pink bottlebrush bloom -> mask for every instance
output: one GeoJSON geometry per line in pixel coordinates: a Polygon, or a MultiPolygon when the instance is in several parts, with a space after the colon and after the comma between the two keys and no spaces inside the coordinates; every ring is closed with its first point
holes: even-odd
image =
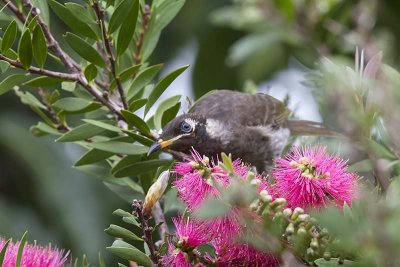
{"type": "Polygon", "coordinates": [[[313,148],[309,147],[305,147],[301,149],[294,147],[291,150],[284,158],[280,158],[276,160],[276,165],[273,171],[273,175],[275,179],[274,191],[281,197],[286,198],[289,207],[299,207],[303,208],[312,207],[316,208],[327,205],[331,203],[341,206],[346,202],[349,206],[354,197],[357,175],[346,170],[346,162],[336,156],[327,154],[326,148],[317,146],[313,148]]]}
{"type": "Polygon", "coordinates": [[[179,162],[175,165],[174,172],[180,175],[184,175],[190,173],[194,170],[192,162],[179,162]]]}
{"type": "Polygon", "coordinates": [[[209,240],[209,236],[205,229],[203,225],[189,218],[186,219],[180,216],[172,219],[173,222],[176,228],[176,233],[178,240],[178,246],[183,249],[192,249],[200,245],[207,243],[209,240]]]}
{"type": "Polygon", "coordinates": [[[175,256],[171,266],[174,267],[191,267],[191,265],[188,261],[186,253],[179,251],[175,256]]]}
{"type": "Polygon", "coordinates": [[[177,248],[169,241],[167,241],[168,249],[167,255],[162,256],[160,261],[161,265],[161,266],[182,267],[191,267],[191,264],[190,264],[188,255],[184,252],[177,248]]]}
{"type": "Polygon", "coordinates": [[[252,247],[247,244],[240,244],[228,243],[222,242],[226,243],[221,246],[216,246],[217,260],[217,265],[220,267],[275,267],[280,266],[280,262],[274,255],[270,253],[266,253],[259,251],[252,247]]]}
{"type": "Polygon", "coordinates": [[[202,221],[203,225],[204,223],[204,228],[206,228],[211,238],[216,239],[225,237],[229,236],[230,237],[236,236],[240,231],[241,227],[237,219],[237,213],[233,210],[231,210],[228,214],[221,218],[215,218],[202,221]]]}
{"type": "MultiPolygon", "coordinates": [[[[56,248],[52,248],[51,246],[44,247],[37,245],[25,244],[21,260],[21,267],[58,267],[63,266],[67,259],[69,252],[65,252],[56,248]]],[[[17,255],[19,246],[19,242],[16,243],[10,242],[6,251],[2,267],[14,267],[16,264],[17,255]]],[[[0,238],[0,250],[2,249],[6,242],[4,239],[0,238]]]]}
{"type": "Polygon", "coordinates": [[[216,187],[210,184],[213,181],[206,181],[198,171],[186,174],[181,178],[174,181],[174,186],[178,189],[178,193],[181,200],[185,202],[188,207],[192,210],[197,207],[207,198],[213,196],[218,196],[219,192],[216,187]]]}

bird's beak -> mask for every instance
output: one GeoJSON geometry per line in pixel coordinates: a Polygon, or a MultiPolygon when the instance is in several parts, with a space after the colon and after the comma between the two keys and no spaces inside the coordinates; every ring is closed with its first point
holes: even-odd
{"type": "Polygon", "coordinates": [[[149,148],[148,153],[147,151],[147,156],[148,156],[153,153],[161,149],[168,147],[173,144],[173,142],[180,138],[182,136],[177,136],[179,137],[175,137],[168,140],[163,141],[165,140],[160,139],[154,142],[149,148]]]}

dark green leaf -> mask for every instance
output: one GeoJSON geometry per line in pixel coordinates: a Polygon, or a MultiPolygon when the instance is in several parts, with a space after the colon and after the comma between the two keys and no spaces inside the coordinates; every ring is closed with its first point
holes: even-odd
{"type": "Polygon", "coordinates": [[[152,10],[152,15],[149,24],[147,32],[144,39],[142,56],[142,60],[145,62],[152,53],[158,42],[161,32],[171,21],[175,17],[179,11],[183,6],[186,0],[170,0],[168,1],[164,1],[157,7],[153,5],[152,10]]]}
{"type": "MultiPolygon", "coordinates": [[[[129,78],[133,76],[133,74],[137,72],[141,65],[134,65],[124,70],[119,74],[120,80],[122,83],[129,79],[129,78]]],[[[109,90],[113,90],[116,86],[116,81],[113,79],[109,87],[109,90]]]]}
{"type": "MultiPolygon", "coordinates": [[[[115,9],[110,19],[110,21],[108,27],[108,34],[112,34],[115,31],[127,20],[129,16],[137,16],[137,15],[129,13],[132,12],[134,6],[138,0],[122,0],[118,6],[115,9]]],[[[131,26],[134,28],[134,25],[131,26]]]]}
{"type": "Polygon", "coordinates": [[[35,60],[40,67],[43,68],[46,61],[47,55],[47,46],[45,37],[43,32],[40,26],[36,26],[33,32],[32,42],[33,54],[35,60]]]}
{"type": "Polygon", "coordinates": [[[58,85],[62,83],[62,80],[61,80],[57,78],[45,76],[41,76],[30,80],[24,83],[24,85],[32,87],[44,87],[58,85]]]}
{"type": "Polygon", "coordinates": [[[148,148],[144,146],[129,143],[113,141],[106,141],[104,142],[96,142],[88,144],[89,147],[100,150],[111,152],[117,154],[138,155],[147,153],[148,148]]]}
{"type": "Polygon", "coordinates": [[[19,248],[18,246],[18,251],[16,261],[15,267],[20,267],[23,251],[24,247],[26,242],[27,232],[25,232],[22,237],[20,241],[19,248]]]}
{"type": "Polygon", "coordinates": [[[126,260],[136,262],[136,263],[145,267],[149,267],[153,266],[153,264],[149,257],[145,254],[131,245],[123,241],[119,240],[115,240],[111,247],[107,247],[107,250],[120,257],[126,260]]]}
{"type": "Polygon", "coordinates": [[[76,97],[67,97],[59,100],[54,103],[53,106],[63,110],[70,113],[74,113],[85,112],[97,109],[101,107],[101,104],[96,102],[91,102],[91,101],[76,97]]]}
{"type": "Polygon", "coordinates": [[[173,71],[162,78],[155,87],[152,91],[148,98],[148,101],[145,108],[145,114],[146,114],[161,95],[168,87],[182,72],[188,68],[188,65],[187,65],[173,71]]]}
{"type": "Polygon", "coordinates": [[[15,20],[13,20],[8,26],[3,36],[1,44],[1,50],[3,53],[9,49],[13,44],[16,38],[18,29],[17,28],[17,24],[15,20]]]}
{"type": "Polygon", "coordinates": [[[142,155],[129,155],[127,156],[126,156],[120,160],[112,167],[111,172],[112,173],[113,173],[130,165],[131,165],[136,162],[140,161],[142,157],[142,155]]]}
{"type": "Polygon", "coordinates": [[[112,214],[120,217],[126,217],[133,216],[132,214],[128,212],[121,209],[119,209],[115,210],[112,214]]]}
{"type": "Polygon", "coordinates": [[[126,120],[130,126],[134,126],[135,127],[142,133],[148,136],[150,135],[150,129],[146,123],[139,117],[131,112],[124,110],[121,111],[121,112],[123,116],[126,120]]]}
{"type": "Polygon", "coordinates": [[[143,98],[142,99],[138,99],[134,100],[129,103],[129,111],[133,113],[134,112],[141,108],[142,107],[147,103],[147,99],[143,98]]]}
{"type": "Polygon", "coordinates": [[[144,136],[132,131],[124,130],[124,132],[134,139],[136,141],[148,147],[152,145],[153,142],[154,141],[144,136]]]}
{"type": "Polygon", "coordinates": [[[92,8],[86,8],[81,5],[76,3],[68,2],[69,3],[65,3],[65,7],[72,13],[77,17],[78,17],[84,22],[88,24],[95,24],[97,19],[96,16],[96,14],[94,13],[92,8]]]}
{"type": "Polygon", "coordinates": [[[120,128],[105,122],[96,120],[88,119],[83,119],[84,122],[94,125],[100,128],[102,128],[109,131],[120,133],[122,132],[120,128]]]}
{"type": "Polygon", "coordinates": [[[84,73],[84,74],[87,80],[90,82],[96,78],[98,71],[97,72],[97,68],[94,64],[90,64],[85,68],[84,73]]]}
{"type": "Polygon", "coordinates": [[[136,162],[130,165],[128,165],[124,168],[122,168],[113,173],[114,176],[118,178],[130,176],[133,176],[145,173],[156,169],[161,166],[166,166],[172,163],[172,161],[168,159],[153,159],[155,160],[150,160],[138,162],[136,162]]]}
{"type": "Polygon", "coordinates": [[[10,65],[7,61],[1,60],[0,61],[0,73],[3,73],[7,71],[10,65]]]}
{"type": "Polygon", "coordinates": [[[54,0],[48,0],[48,2],[51,8],[64,23],[75,32],[83,35],[92,39],[98,39],[96,34],[90,26],[86,23],[81,20],[63,5],[54,0]]]}
{"type": "Polygon", "coordinates": [[[163,65],[162,64],[158,64],[158,65],[151,66],[139,72],[128,90],[127,94],[127,98],[128,100],[132,98],[137,93],[146,85],[151,82],[151,81],[160,70],[161,69],[163,65]]]}
{"type": "Polygon", "coordinates": [[[118,56],[122,55],[128,47],[133,37],[135,32],[138,15],[139,7],[139,2],[138,0],[134,1],[130,1],[134,2],[132,6],[131,4],[131,9],[128,16],[122,23],[122,25],[119,31],[117,39],[117,46],[116,44],[117,56],[118,56]]]}
{"type": "Polygon", "coordinates": [[[119,238],[122,238],[126,240],[139,241],[144,241],[132,232],[124,228],[117,225],[112,224],[108,227],[110,228],[105,229],[105,232],[111,236],[119,238]]]}
{"type": "Polygon", "coordinates": [[[33,135],[38,136],[44,136],[50,134],[58,135],[62,134],[55,129],[47,124],[42,122],[38,122],[38,124],[31,127],[30,126],[30,131],[33,135]]]}
{"type": "Polygon", "coordinates": [[[161,128],[162,128],[170,121],[174,118],[176,117],[177,113],[178,113],[181,106],[181,103],[179,102],[174,106],[165,111],[162,117],[161,124],[161,128]]]}
{"type": "Polygon", "coordinates": [[[64,134],[55,141],[60,142],[69,142],[78,141],[93,137],[94,136],[100,134],[105,131],[103,130],[105,129],[89,124],[85,124],[79,125],[79,126],[64,134]]]}
{"type": "Polygon", "coordinates": [[[162,127],[162,118],[165,111],[171,108],[177,104],[180,99],[181,96],[177,95],[178,96],[173,96],[165,100],[159,104],[156,111],[154,115],[154,122],[156,129],[161,129],[162,127]]]}
{"type": "Polygon", "coordinates": [[[19,42],[18,48],[18,52],[19,60],[22,65],[25,69],[27,69],[31,66],[33,57],[31,34],[29,29],[26,29],[22,35],[19,42]]]}
{"type": "Polygon", "coordinates": [[[3,266],[3,263],[6,251],[11,240],[12,239],[8,239],[4,244],[1,250],[0,255],[0,266],[3,266]]]}
{"type": "Polygon", "coordinates": [[[28,26],[25,28],[27,28],[31,31],[29,32],[33,32],[34,29],[37,25],[37,16],[36,16],[32,18],[29,22],[28,26]]]}
{"type": "Polygon", "coordinates": [[[105,68],[107,66],[106,65],[103,59],[97,51],[97,50],[84,40],[76,35],[72,33],[67,33],[64,38],[75,52],[77,52],[81,57],[90,62],[101,67],[105,68]]]}
{"type": "Polygon", "coordinates": [[[12,89],[15,85],[17,85],[25,79],[25,75],[23,74],[14,74],[7,77],[0,82],[0,95],[1,95],[7,92],[12,89]]]}
{"type": "Polygon", "coordinates": [[[94,149],[91,149],[83,155],[82,155],[80,159],[74,163],[74,166],[81,166],[94,163],[108,158],[115,154],[112,153],[112,152],[103,151],[94,149]]]}

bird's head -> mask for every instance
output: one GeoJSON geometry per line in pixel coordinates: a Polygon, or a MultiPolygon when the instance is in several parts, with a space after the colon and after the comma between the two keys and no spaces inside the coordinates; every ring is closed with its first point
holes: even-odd
{"type": "Polygon", "coordinates": [[[178,151],[188,151],[191,147],[195,147],[199,144],[202,143],[206,135],[206,119],[202,116],[197,115],[189,113],[178,116],[170,121],[162,130],[159,139],[154,142],[150,147],[147,154],[149,155],[161,149],[165,148],[169,148],[178,151]]]}

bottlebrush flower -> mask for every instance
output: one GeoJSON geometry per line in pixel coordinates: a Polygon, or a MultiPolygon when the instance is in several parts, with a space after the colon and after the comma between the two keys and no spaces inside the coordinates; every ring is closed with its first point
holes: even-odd
{"type": "Polygon", "coordinates": [[[274,189],[275,193],[282,197],[286,198],[289,207],[299,207],[303,208],[312,207],[320,207],[332,203],[341,206],[346,202],[349,206],[354,197],[354,193],[357,176],[353,173],[347,171],[346,167],[346,162],[336,156],[327,154],[326,148],[317,146],[313,148],[309,147],[300,148],[294,147],[291,150],[284,158],[277,159],[273,174],[275,181],[274,189]]]}
{"type": "Polygon", "coordinates": [[[168,255],[163,256],[161,259],[161,266],[181,267],[191,267],[191,265],[188,258],[189,258],[187,254],[179,249],[175,249],[174,245],[168,244],[168,255]]]}
{"type": "Polygon", "coordinates": [[[192,249],[209,241],[209,236],[204,226],[190,218],[185,219],[180,216],[172,219],[173,222],[176,228],[176,234],[178,239],[177,246],[184,250],[188,249],[192,249]]]}
{"type": "MultiPolygon", "coordinates": [[[[25,244],[22,255],[21,262],[21,267],[58,267],[63,266],[67,259],[69,252],[65,252],[56,248],[52,248],[51,246],[44,247],[37,245],[25,244]]],[[[2,267],[14,267],[16,264],[17,255],[19,246],[19,242],[16,243],[10,242],[6,251],[2,267]]],[[[2,249],[6,242],[4,239],[0,238],[0,250],[2,249]]]]}

